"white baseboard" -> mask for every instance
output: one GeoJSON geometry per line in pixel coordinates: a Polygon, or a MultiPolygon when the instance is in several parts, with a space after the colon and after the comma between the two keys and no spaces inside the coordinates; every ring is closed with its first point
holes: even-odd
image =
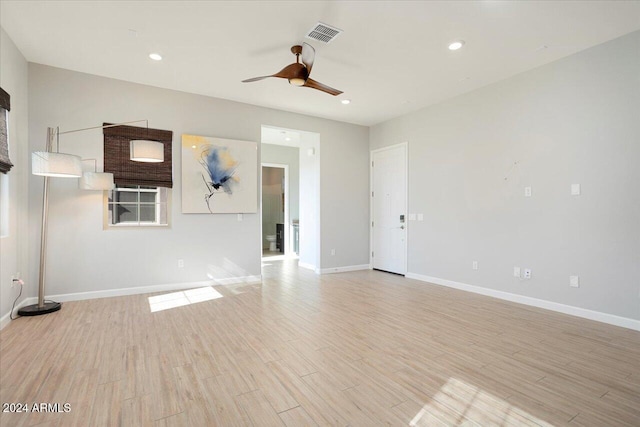
{"type": "MultiPolygon", "coordinates": [[[[14,309],[15,314],[21,308],[27,305],[33,304],[37,302],[37,298],[35,297],[28,297],[23,300],[19,303],[18,303],[14,309]]],[[[11,321],[10,315],[11,311],[0,317],[0,330],[1,330],[8,325],[11,321]]]]}
{"type": "Polygon", "coordinates": [[[314,265],[298,261],[298,266],[302,268],[308,269],[316,272],[317,274],[318,270],[314,265]]]}
{"type": "Polygon", "coordinates": [[[434,277],[412,273],[408,273],[404,276],[408,278],[479,294],[531,306],[550,310],[591,320],[640,331],[640,320],[631,319],[619,316],[586,309],[531,297],[511,293],[492,289],[434,277]]]}
{"type": "MultiPolygon", "coordinates": [[[[103,298],[132,295],[161,292],[182,290],[208,286],[217,286],[244,283],[258,283],[262,280],[261,275],[255,275],[251,276],[235,277],[220,279],[192,282],[155,285],[147,286],[115,289],[74,293],[51,295],[46,295],[46,299],[53,300],[59,302],[64,302],[103,298]]],[[[34,304],[38,301],[36,297],[31,297],[24,300],[16,306],[16,310],[26,305],[34,304]]],[[[6,313],[0,320],[0,330],[10,323],[10,313],[6,313]]]]}
{"type": "Polygon", "coordinates": [[[357,265],[338,267],[320,269],[318,274],[326,274],[346,272],[363,270],[367,270],[371,268],[369,264],[363,264],[361,265],[357,265]]]}

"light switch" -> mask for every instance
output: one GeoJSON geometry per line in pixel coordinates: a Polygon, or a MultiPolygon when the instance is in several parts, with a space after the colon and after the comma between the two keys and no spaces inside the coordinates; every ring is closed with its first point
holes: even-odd
{"type": "Polygon", "coordinates": [[[472,269],[474,270],[478,270],[478,261],[473,261],[472,264],[472,269]]]}
{"type": "Polygon", "coordinates": [[[529,185],[528,187],[525,187],[524,192],[525,197],[531,197],[532,195],[532,189],[529,185]]]}
{"type": "Polygon", "coordinates": [[[571,184],[571,195],[580,195],[581,193],[581,189],[580,184],[571,184]]]}
{"type": "Polygon", "coordinates": [[[411,221],[415,221],[416,219],[416,214],[414,213],[410,213],[409,216],[409,220],[411,221]]]}
{"type": "Polygon", "coordinates": [[[514,267],[514,269],[513,273],[514,277],[516,277],[520,278],[521,276],[521,271],[520,267],[514,267]]]}
{"type": "Polygon", "coordinates": [[[417,220],[419,221],[423,221],[424,217],[425,216],[421,213],[418,213],[417,216],[417,220]]]}
{"type": "Polygon", "coordinates": [[[242,213],[238,213],[237,216],[237,221],[239,222],[243,221],[243,215],[242,213]]]}
{"type": "Polygon", "coordinates": [[[570,283],[569,283],[571,287],[575,287],[578,288],[579,286],[579,276],[570,276],[570,283]]]}

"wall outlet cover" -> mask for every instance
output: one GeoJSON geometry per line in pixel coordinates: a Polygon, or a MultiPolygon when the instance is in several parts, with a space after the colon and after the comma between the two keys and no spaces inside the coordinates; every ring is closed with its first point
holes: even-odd
{"type": "Polygon", "coordinates": [[[424,219],[424,215],[422,213],[418,213],[417,216],[417,220],[419,221],[423,221],[424,219]]]}
{"type": "Polygon", "coordinates": [[[580,195],[581,193],[581,189],[580,184],[571,184],[571,195],[580,195]]]}
{"type": "Polygon", "coordinates": [[[410,213],[409,216],[409,220],[411,221],[415,221],[416,219],[416,214],[414,213],[410,213]]]}
{"type": "Polygon", "coordinates": [[[579,276],[570,276],[569,285],[572,287],[576,287],[577,289],[580,285],[579,284],[579,276]]]}
{"type": "Polygon", "coordinates": [[[521,276],[521,271],[520,267],[514,267],[513,272],[514,277],[516,277],[520,278],[521,276]]]}
{"type": "Polygon", "coordinates": [[[532,187],[528,186],[529,187],[525,187],[524,192],[525,197],[531,197],[532,195],[532,187]]]}
{"type": "Polygon", "coordinates": [[[531,269],[525,269],[524,272],[524,278],[526,279],[530,279],[532,274],[531,269]]]}

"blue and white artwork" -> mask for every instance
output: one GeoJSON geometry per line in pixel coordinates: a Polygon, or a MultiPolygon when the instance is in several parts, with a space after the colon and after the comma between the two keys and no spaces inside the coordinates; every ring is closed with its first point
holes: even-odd
{"type": "Polygon", "coordinates": [[[258,185],[257,144],[253,142],[182,134],[182,213],[257,213],[258,185]]]}

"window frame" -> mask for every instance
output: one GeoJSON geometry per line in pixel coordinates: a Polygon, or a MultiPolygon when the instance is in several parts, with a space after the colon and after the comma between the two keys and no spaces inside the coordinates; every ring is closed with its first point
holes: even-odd
{"type": "Polygon", "coordinates": [[[171,223],[170,213],[171,193],[170,188],[149,186],[117,186],[112,190],[104,191],[104,229],[133,229],[146,228],[169,228],[171,223]],[[111,211],[111,206],[122,205],[132,205],[133,203],[137,206],[138,221],[112,223],[111,211]],[[120,202],[110,201],[110,192],[134,192],[138,194],[137,202],[120,202]],[[140,221],[140,207],[147,205],[156,205],[155,214],[156,218],[155,222],[145,221],[140,221]],[[156,202],[141,202],[140,193],[156,193],[156,202]],[[165,210],[166,223],[160,223],[163,206],[165,210]],[[165,201],[162,201],[162,193],[163,189],[166,195],[165,201]]]}

